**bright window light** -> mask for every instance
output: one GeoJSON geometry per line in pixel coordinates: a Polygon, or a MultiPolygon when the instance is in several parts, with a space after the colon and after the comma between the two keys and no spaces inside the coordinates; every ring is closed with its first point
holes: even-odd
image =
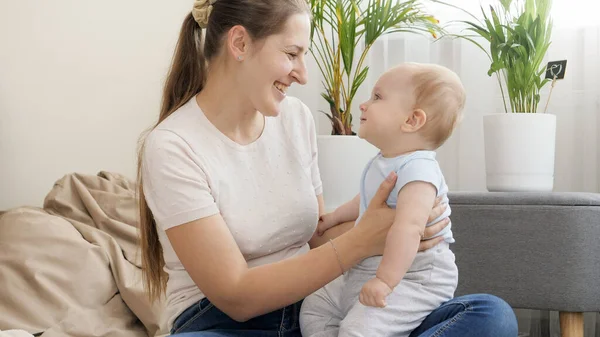
{"type": "MultiPolygon", "coordinates": [[[[552,16],[554,23],[554,27],[561,28],[576,28],[592,26],[599,26],[598,15],[600,11],[600,1],[596,0],[553,0],[552,9],[552,16]]],[[[458,10],[439,4],[427,4],[427,9],[437,17],[443,24],[454,20],[460,20],[469,17],[458,10]]],[[[498,7],[499,0],[465,0],[455,1],[449,0],[448,2],[468,11],[473,14],[478,18],[482,17],[480,6],[483,6],[487,14],[490,3],[498,7]]]]}

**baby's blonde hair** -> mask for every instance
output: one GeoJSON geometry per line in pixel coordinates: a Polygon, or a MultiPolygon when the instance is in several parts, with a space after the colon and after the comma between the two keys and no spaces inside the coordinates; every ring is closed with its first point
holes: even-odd
{"type": "Polygon", "coordinates": [[[461,120],[466,98],[466,93],[458,75],[449,69],[440,65],[430,64],[419,64],[411,63],[410,65],[413,70],[412,80],[414,89],[415,101],[415,109],[422,109],[427,116],[427,120],[421,131],[427,141],[431,143],[434,148],[441,146],[450,136],[455,128],[461,120]]]}

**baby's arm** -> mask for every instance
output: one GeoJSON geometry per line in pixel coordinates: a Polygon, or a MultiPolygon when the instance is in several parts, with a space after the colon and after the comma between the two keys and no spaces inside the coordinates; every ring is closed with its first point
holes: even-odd
{"type": "Polygon", "coordinates": [[[417,252],[431,209],[434,204],[436,196],[436,189],[432,184],[421,181],[414,181],[405,185],[400,191],[398,195],[395,220],[387,235],[383,258],[378,268],[376,276],[363,285],[359,298],[360,302],[366,306],[381,307],[386,307],[385,298],[391,293],[393,289],[401,280],[411,265],[417,252]]]}
{"type": "Polygon", "coordinates": [[[321,235],[328,229],[339,224],[344,223],[350,221],[354,221],[358,218],[359,214],[360,202],[360,195],[356,195],[354,198],[342,205],[336,208],[334,212],[328,213],[321,216],[319,222],[317,230],[317,234],[321,235]]]}
{"type": "Polygon", "coordinates": [[[360,202],[360,196],[358,193],[354,198],[344,204],[340,206],[332,213],[337,221],[341,223],[349,221],[354,221],[358,218],[359,214],[360,202]]]}
{"type": "Polygon", "coordinates": [[[435,187],[429,183],[421,181],[413,181],[404,186],[398,194],[395,219],[386,239],[386,244],[383,257],[376,274],[377,278],[384,282],[392,289],[400,282],[411,265],[416,255],[431,209],[435,202],[437,191],[435,187]]]}

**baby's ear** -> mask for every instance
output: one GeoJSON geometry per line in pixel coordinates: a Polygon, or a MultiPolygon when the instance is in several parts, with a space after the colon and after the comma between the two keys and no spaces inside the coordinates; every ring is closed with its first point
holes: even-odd
{"type": "Polygon", "coordinates": [[[415,132],[424,126],[427,120],[427,116],[424,110],[420,109],[415,109],[406,119],[402,128],[404,132],[415,132]]]}

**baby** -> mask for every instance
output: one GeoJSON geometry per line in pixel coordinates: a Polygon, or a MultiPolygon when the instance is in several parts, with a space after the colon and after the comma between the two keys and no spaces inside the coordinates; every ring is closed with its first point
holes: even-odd
{"type": "Polygon", "coordinates": [[[437,65],[407,63],[391,69],[380,77],[369,100],[360,106],[361,113],[359,136],[381,150],[367,165],[362,176],[359,195],[330,213],[322,216],[318,226],[319,234],[333,226],[360,218],[380,184],[393,170],[398,174],[397,184],[387,200],[389,206],[396,209],[395,220],[388,234],[383,256],[372,257],[364,260],[346,273],[306,298],[303,303],[300,318],[301,334],[306,337],[346,336],[409,336],[435,308],[453,298],[458,279],[458,273],[453,252],[448,247],[454,241],[450,224],[438,235],[445,238],[440,244],[424,252],[417,252],[425,227],[451,215],[449,206],[439,218],[427,224],[429,214],[437,196],[447,203],[448,188],[436,159],[435,150],[445,142],[460,121],[465,101],[465,91],[458,76],[448,69],[437,65]]]}

